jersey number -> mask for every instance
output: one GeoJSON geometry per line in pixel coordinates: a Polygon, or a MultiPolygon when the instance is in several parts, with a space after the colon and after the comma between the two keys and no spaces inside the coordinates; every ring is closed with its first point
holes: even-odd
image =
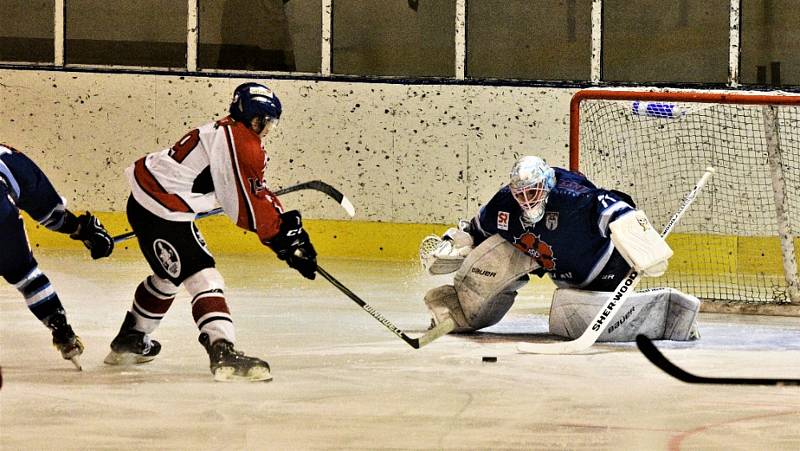
{"type": "Polygon", "coordinates": [[[181,163],[198,144],[200,140],[199,134],[199,130],[195,129],[188,133],[177,142],[170,150],[169,154],[173,159],[179,163],[181,163]]]}

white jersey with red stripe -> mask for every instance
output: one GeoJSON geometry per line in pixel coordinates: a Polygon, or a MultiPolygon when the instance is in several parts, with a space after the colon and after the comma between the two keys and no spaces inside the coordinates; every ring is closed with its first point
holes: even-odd
{"type": "Polygon", "coordinates": [[[240,227],[257,233],[262,243],[277,235],[280,223],[279,214],[284,211],[281,203],[266,186],[264,175],[268,160],[259,135],[242,123],[227,117],[218,121],[206,124],[187,133],[173,147],[149,154],[138,160],[125,171],[130,183],[133,196],[138,203],[157,216],[171,221],[193,221],[196,215],[221,206],[226,214],[240,227]]]}

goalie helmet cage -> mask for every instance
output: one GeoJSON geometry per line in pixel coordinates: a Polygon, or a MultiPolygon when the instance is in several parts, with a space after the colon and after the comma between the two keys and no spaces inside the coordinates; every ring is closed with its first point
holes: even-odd
{"type": "Polygon", "coordinates": [[[718,170],[707,190],[668,241],[675,251],[668,271],[663,277],[643,279],[642,287],[671,286],[706,300],[703,311],[788,315],[800,315],[800,290],[796,260],[800,222],[800,95],[781,92],[713,91],[634,89],[585,89],[573,95],[570,108],[570,170],[579,170],[600,186],[622,190],[630,194],[655,225],[662,226],[680,202],[683,191],[710,165],[718,170]]]}

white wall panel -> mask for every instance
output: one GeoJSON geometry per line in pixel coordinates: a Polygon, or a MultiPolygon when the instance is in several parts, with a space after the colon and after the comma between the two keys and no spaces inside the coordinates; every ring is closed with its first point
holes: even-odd
{"type": "MultiPolygon", "coordinates": [[[[280,125],[265,142],[271,159],[267,179],[270,186],[279,187],[311,179],[321,179],[341,188],[359,209],[356,219],[389,222],[446,223],[469,217],[502,185],[516,156],[537,153],[556,166],[568,164],[568,105],[573,89],[447,85],[416,85],[285,80],[263,80],[277,93],[285,108],[280,125]]],[[[105,74],[0,70],[0,140],[29,153],[47,172],[73,207],[112,211],[123,210],[129,189],[121,171],[142,154],[169,147],[191,128],[225,115],[233,88],[245,80],[138,74],[105,74]]],[[[308,218],[343,219],[342,213],[313,193],[286,195],[286,207],[302,209],[308,218]]]]}

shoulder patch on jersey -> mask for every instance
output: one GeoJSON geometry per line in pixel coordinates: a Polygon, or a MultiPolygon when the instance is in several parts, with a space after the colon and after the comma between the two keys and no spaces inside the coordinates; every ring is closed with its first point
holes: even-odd
{"type": "Polygon", "coordinates": [[[549,230],[553,231],[558,227],[558,223],[559,213],[557,212],[545,212],[545,227],[549,230]]]}
{"type": "Polygon", "coordinates": [[[500,230],[509,231],[509,221],[510,213],[503,211],[498,211],[497,218],[497,228],[500,230]]]}

